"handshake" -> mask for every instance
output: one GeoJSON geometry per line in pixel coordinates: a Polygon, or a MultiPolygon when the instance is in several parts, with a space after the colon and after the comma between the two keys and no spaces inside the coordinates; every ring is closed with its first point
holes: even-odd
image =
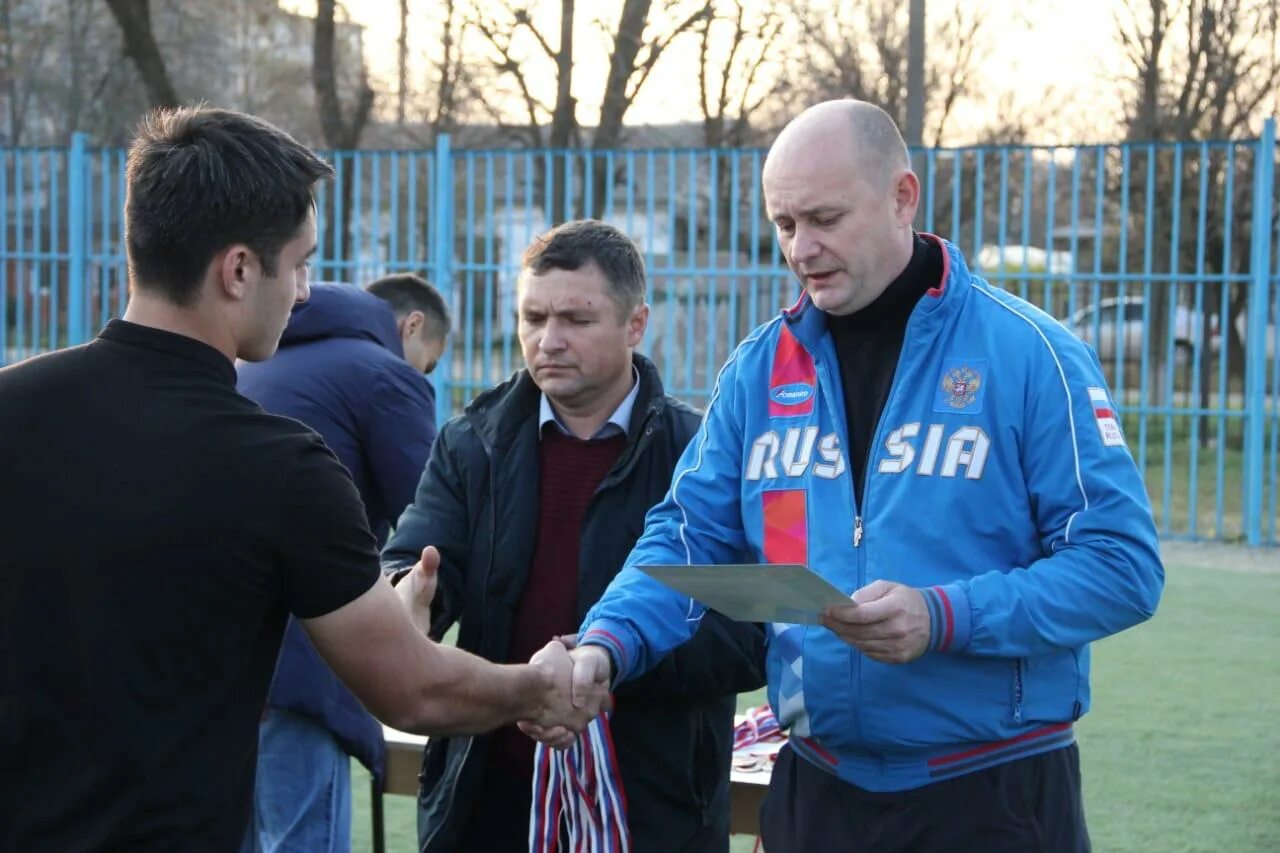
{"type": "Polygon", "coordinates": [[[533,656],[529,664],[539,671],[545,683],[540,712],[535,719],[518,722],[519,728],[530,737],[556,749],[565,749],[571,746],[590,721],[613,706],[610,695],[612,661],[607,651],[598,645],[577,646],[573,635],[555,639],[533,656]]]}
{"type": "MultiPolygon", "coordinates": [[[[571,746],[590,721],[613,706],[609,691],[612,678],[612,660],[604,648],[591,645],[578,647],[575,636],[567,635],[555,638],[532,657],[527,668],[532,677],[523,682],[529,686],[527,694],[517,698],[517,703],[524,709],[520,714],[519,728],[532,738],[556,749],[565,749],[571,746]]],[[[422,558],[396,585],[395,590],[415,626],[425,636],[430,636],[431,606],[435,597],[440,556],[436,548],[429,546],[423,550],[422,558]]]]}

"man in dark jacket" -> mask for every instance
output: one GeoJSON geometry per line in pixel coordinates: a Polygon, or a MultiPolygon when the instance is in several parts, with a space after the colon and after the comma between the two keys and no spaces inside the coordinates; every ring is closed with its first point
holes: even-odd
{"type": "MultiPolygon", "coordinates": [[[[643,528],[645,512],[667,492],[674,464],[700,424],[698,413],[664,393],[656,367],[634,351],[648,322],[643,261],[629,238],[600,221],[568,222],[537,239],[526,252],[520,284],[519,327],[526,369],[480,397],[443,429],[416,495],[383,552],[384,566],[409,566],[429,543],[442,553],[431,630],[435,637],[459,620],[458,645],[495,662],[522,662],[551,637],[572,632],[614,576],[643,528]]],[[[729,771],[735,694],[763,684],[763,631],[710,614],[693,640],[645,677],[619,690],[611,723],[626,798],[629,827],[636,851],[725,851],[728,846],[729,771]]],[[[512,726],[482,738],[432,738],[426,750],[419,814],[420,847],[424,851],[480,850],[502,852],[528,849],[533,743],[512,726]]]]}
{"type": "MultiPolygon", "coordinates": [[[[438,290],[417,276],[397,274],[372,283],[367,293],[346,284],[313,284],[310,300],[295,307],[276,355],[266,362],[238,364],[238,389],[272,413],[293,417],[316,430],[351,474],[365,506],[368,524],[381,543],[394,520],[410,501],[436,433],[434,391],[424,375],[438,359],[450,322],[438,290]]],[[[289,621],[260,731],[254,826],[249,829],[246,849],[340,850],[349,848],[351,799],[348,756],[355,756],[380,779],[385,752],[381,727],[321,660],[296,621],[289,621]]]]}

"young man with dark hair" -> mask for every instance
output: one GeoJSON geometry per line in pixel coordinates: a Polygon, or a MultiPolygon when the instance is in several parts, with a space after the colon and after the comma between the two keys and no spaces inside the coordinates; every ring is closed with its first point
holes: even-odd
{"type": "MultiPolygon", "coordinates": [[[[132,294],[123,320],[112,320],[94,341],[0,370],[0,467],[13,499],[0,514],[0,850],[231,850],[240,843],[249,820],[258,727],[287,614],[298,616],[324,659],[372,712],[397,727],[437,734],[481,731],[522,718],[571,716],[580,728],[602,703],[574,711],[569,694],[569,660],[563,646],[549,644],[532,667],[500,667],[422,638],[381,572],[373,538],[351,479],[315,433],[295,421],[266,414],[235,390],[234,359],[265,359],[274,352],[294,304],[307,298],[307,260],[316,247],[313,190],[332,170],[310,151],[262,120],[218,109],[186,108],[157,112],[144,121],[128,154],[125,215],[132,294]]],[[[420,572],[434,566],[437,556],[428,549],[420,572]]]]}
{"type": "MultiPolygon", "coordinates": [[[[436,289],[418,276],[398,276],[375,281],[366,292],[347,284],[314,284],[308,300],[295,307],[276,356],[264,362],[238,364],[238,390],[271,413],[294,418],[317,431],[349,472],[359,492],[370,528],[381,545],[399,513],[410,503],[436,434],[435,393],[425,375],[442,349],[448,324],[444,303],[436,289]]],[[[378,777],[382,776],[385,752],[381,727],[320,659],[296,619],[289,621],[260,730],[254,818],[245,850],[349,850],[351,815],[350,757],[355,756],[378,777]]]]}
{"type": "MultiPolygon", "coordinates": [[[[458,646],[498,662],[525,660],[547,640],[573,630],[619,569],[643,524],[646,511],[667,491],[674,464],[700,424],[698,413],[664,393],[657,369],[636,352],[648,321],[643,263],[634,244],[617,229],[595,220],[564,224],[537,238],[525,254],[519,289],[519,334],[527,367],[481,396],[442,429],[412,505],[401,518],[382,555],[389,566],[408,565],[427,544],[439,547],[441,559],[432,631],[437,637],[458,620],[458,646]]],[[[763,631],[710,613],[691,643],[619,693],[611,724],[626,800],[633,851],[727,851],[729,774],[735,694],[763,684],[763,631]]],[[[527,851],[534,744],[512,725],[489,737],[432,738],[424,758],[419,817],[420,848],[424,851],[527,851]]],[[[398,591],[433,583],[420,568],[398,591]]]]}

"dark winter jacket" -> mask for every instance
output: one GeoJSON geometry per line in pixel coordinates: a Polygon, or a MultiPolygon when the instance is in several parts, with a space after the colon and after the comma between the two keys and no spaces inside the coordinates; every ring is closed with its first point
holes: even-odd
{"type": "MultiPolygon", "coordinates": [[[[401,518],[383,553],[384,564],[402,566],[415,562],[425,544],[437,545],[442,555],[433,632],[438,635],[459,619],[458,646],[492,660],[505,661],[512,624],[533,556],[538,508],[540,391],[523,369],[507,382],[483,394],[443,428],[411,508],[401,518]]],[[[729,775],[735,695],[763,685],[763,629],[709,613],[692,640],[643,677],[619,687],[611,724],[627,801],[634,851],[727,851],[729,775]]],[[[577,602],[578,618],[597,600],[622,565],[644,526],[645,514],[668,490],[674,465],[701,422],[697,412],[664,393],[656,368],[645,357],[634,357],[641,381],[624,451],[595,494],[583,522],[577,602]]],[[[419,816],[420,847],[425,851],[455,850],[484,768],[491,737],[431,738],[425,754],[419,816]]]]}
{"type": "MultiPolygon", "coordinates": [[[[363,500],[371,529],[381,543],[397,516],[412,499],[436,433],[434,392],[428,381],[404,360],[395,318],[387,302],[348,284],[315,284],[309,300],[295,308],[275,356],[262,363],[238,363],[238,389],[271,413],[292,417],[315,429],[350,472],[363,500]]],[[[381,728],[321,660],[295,620],[289,621],[268,704],[312,718],[331,731],[349,754],[356,756],[380,778],[385,754],[381,728]]]]}

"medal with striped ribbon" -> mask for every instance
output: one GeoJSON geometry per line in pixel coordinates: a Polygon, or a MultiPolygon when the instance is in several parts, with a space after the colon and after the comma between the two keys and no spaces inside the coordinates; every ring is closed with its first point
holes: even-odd
{"type": "Polygon", "coordinates": [[[529,844],[532,853],[629,853],[630,841],[626,820],[626,801],[607,717],[603,715],[594,718],[570,748],[560,751],[539,743],[535,750],[529,844]],[[567,845],[561,852],[560,843],[567,845]]]}

